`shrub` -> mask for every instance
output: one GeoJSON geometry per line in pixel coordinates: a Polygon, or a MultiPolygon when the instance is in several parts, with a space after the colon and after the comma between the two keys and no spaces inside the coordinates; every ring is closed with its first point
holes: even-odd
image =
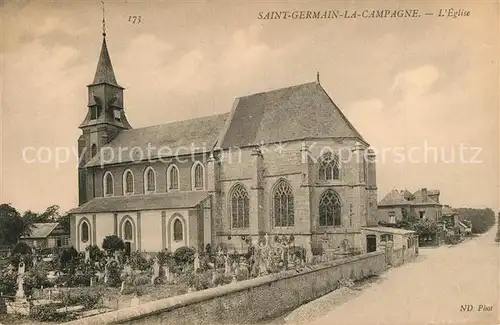
{"type": "Polygon", "coordinates": [[[24,291],[26,295],[27,296],[28,296],[32,295],[33,291],[33,289],[40,289],[43,285],[43,287],[47,287],[51,285],[50,281],[47,279],[47,275],[46,272],[37,270],[31,270],[33,271],[26,272],[24,276],[24,291]]]}
{"type": "Polygon", "coordinates": [[[27,255],[32,253],[32,249],[31,248],[27,243],[23,242],[18,242],[14,247],[12,251],[12,254],[16,254],[27,255]]]}
{"type": "Polygon", "coordinates": [[[17,276],[15,273],[11,273],[4,271],[0,273],[0,292],[1,292],[5,295],[14,295],[16,291],[17,287],[17,276]]]}
{"type": "Polygon", "coordinates": [[[184,246],[177,249],[174,254],[174,258],[176,263],[181,265],[185,265],[193,263],[194,260],[195,250],[192,248],[184,246]]]}
{"type": "Polygon", "coordinates": [[[88,246],[86,250],[89,251],[89,256],[91,261],[96,262],[100,262],[98,261],[104,260],[105,256],[105,252],[100,249],[97,245],[90,245],[92,246],[88,246]]]}
{"type": "MultiPolygon", "coordinates": [[[[136,251],[137,252],[132,252],[129,260],[131,265],[133,269],[138,270],[145,271],[150,269],[154,261],[146,259],[141,253],[136,251]]],[[[160,264],[161,266],[161,261],[160,264]]]]}
{"type": "Polygon", "coordinates": [[[67,266],[72,261],[77,258],[78,254],[77,250],[72,246],[64,248],[60,253],[59,257],[59,261],[60,265],[63,268],[67,266]]]}
{"type": "Polygon", "coordinates": [[[77,292],[72,294],[71,292],[64,293],[61,300],[63,304],[67,306],[76,305],[82,305],[86,309],[92,309],[100,305],[101,305],[103,293],[101,290],[96,291],[88,292],[77,292]]]}
{"type": "Polygon", "coordinates": [[[121,279],[121,271],[119,265],[115,262],[111,262],[108,267],[108,285],[113,287],[117,287],[121,285],[122,280],[121,279]]]}
{"type": "Polygon", "coordinates": [[[125,249],[125,245],[122,239],[119,237],[115,235],[109,235],[111,236],[107,236],[103,239],[102,248],[105,250],[110,254],[112,254],[116,251],[121,251],[125,249]]]}
{"type": "Polygon", "coordinates": [[[75,317],[69,314],[58,313],[56,306],[49,304],[45,305],[32,306],[30,309],[30,318],[42,322],[60,322],[69,321],[75,319],[75,317]]]}

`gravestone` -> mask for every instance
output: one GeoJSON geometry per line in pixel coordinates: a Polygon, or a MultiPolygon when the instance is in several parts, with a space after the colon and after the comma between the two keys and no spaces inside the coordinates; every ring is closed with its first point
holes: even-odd
{"type": "Polygon", "coordinates": [[[194,270],[195,274],[200,268],[200,260],[198,252],[196,252],[194,256],[194,263],[193,261],[194,270]]]}
{"type": "Polygon", "coordinates": [[[25,264],[22,260],[19,264],[17,282],[17,289],[15,297],[16,297],[16,300],[20,300],[25,299],[24,286],[24,278],[25,268],[25,264]]]}
{"type": "Polygon", "coordinates": [[[231,268],[229,260],[229,256],[230,255],[226,254],[225,259],[225,269],[224,274],[227,278],[228,277],[231,275],[231,268]]]}
{"type": "Polygon", "coordinates": [[[153,273],[151,279],[151,284],[154,284],[156,279],[159,277],[160,271],[160,265],[158,259],[159,258],[155,258],[154,260],[153,269],[153,273]]]}

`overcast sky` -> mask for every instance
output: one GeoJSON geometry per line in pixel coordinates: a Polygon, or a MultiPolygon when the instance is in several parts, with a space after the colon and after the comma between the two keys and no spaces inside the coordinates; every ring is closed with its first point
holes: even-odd
{"type": "MultiPolygon", "coordinates": [[[[401,8],[415,8],[435,15],[411,19],[258,20],[259,12],[278,10],[334,10],[392,9],[391,2],[362,1],[282,2],[255,3],[205,1],[177,3],[146,1],[140,2],[106,1],[108,46],[118,83],[124,87],[126,113],[133,128],[230,111],[234,97],[314,81],[319,70],[322,85],[363,136],[379,153],[377,175],[379,200],[392,188],[416,190],[422,187],[441,190],[441,202],[457,207],[470,206],[499,208],[499,146],[498,1],[440,2],[445,7],[470,9],[470,16],[456,19],[435,17],[440,8],[430,3],[406,2],[401,8]],[[391,150],[401,146],[413,161],[397,162],[391,150]],[[437,148],[446,155],[435,162],[432,150],[424,163],[424,146],[437,148]],[[478,147],[482,149],[464,149],[465,162],[458,159],[460,147],[478,147]],[[141,24],[130,24],[128,16],[141,16],[141,24]],[[454,150],[455,161],[450,160],[454,150]]],[[[77,206],[77,179],[76,158],[73,154],[67,162],[30,163],[23,161],[22,152],[25,147],[47,147],[53,154],[57,147],[75,150],[80,131],[78,127],[86,113],[86,85],[92,82],[101,45],[101,7],[99,2],[67,1],[63,2],[3,1],[1,22],[2,88],[2,128],[1,203],[11,203],[20,210],[42,211],[49,205],[58,204],[65,210],[77,206]]]]}

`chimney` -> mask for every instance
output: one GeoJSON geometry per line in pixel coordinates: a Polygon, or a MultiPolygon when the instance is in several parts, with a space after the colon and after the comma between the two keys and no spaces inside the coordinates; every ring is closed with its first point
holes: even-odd
{"type": "Polygon", "coordinates": [[[421,189],[422,201],[426,202],[428,197],[427,192],[427,188],[423,188],[421,189]]]}

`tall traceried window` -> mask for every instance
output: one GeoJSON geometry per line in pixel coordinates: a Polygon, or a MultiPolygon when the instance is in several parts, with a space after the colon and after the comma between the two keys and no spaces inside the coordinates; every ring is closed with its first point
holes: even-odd
{"type": "Polygon", "coordinates": [[[155,192],[156,190],[156,175],[154,169],[150,167],[148,167],[145,172],[144,177],[144,181],[145,191],[146,193],[151,192],[155,192]]]}
{"type": "Polygon", "coordinates": [[[124,180],[123,178],[124,186],[124,193],[127,194],[133,194],[134,192],[134,180],[132,172],[129,170],[127,170],[124,175],[124,180]]]}
{"type": "Polygon", "coordinates": [[[84,220],[81,224],[81,241],[84,242],[84,243],[89,241],[90,234],[89,233],[89,226],[87,222],[85,221],[84,220]]]}
{"type": "Polygon", "coordinates": [[[179,171],[176,165],[171,165],[168,170],[167,173],[167,182],[168,190],[178,190],[179,188],[179,171]]]}
{"type": "Polygon", "coordinates": [[[194,171],[194,189],[203,189],[204,185],[204,171],[203,166],[199,163],[198,162],[195,166],[194,171]]]}
{"type": "Polygon", "coordinates": [[[290,185],[284,180],[280,180],[277,184],[274,189],[273,196],[273,201],[274,223],[275,227],[287,227],[294,226],[294,198],[292,189],[290,185]]]}
{"type": "Polygon", "coordinates": [[[324,181],[337,180],[340,178],[339,165],[339,161],[338,156],[330,152],[326,152],[321,158],[319,165],[319,174],[318,176],[320,181],[324,181]]]}
{"type": "Polygon", "coordinates": [[[231,191],[230,200],[230,209],[232,224],[231,223],[232,228],[249,228],[249,198],[248,193],[245,188],[241,185],[237,183],[231,191]]]}
{"type": "Polygon", "coordinates": [[[114,180],[112,175],[110,172],[106,172],[104,178],[104,192],[106,196],[110,196],[113,195],[114,191],[114,180]]]}
{"type": "Polygon", "coordinates": [[[339,198],[337,194],[332,190],[326,190],[322,195],[320,199],[319,206],[319,226],[341,226],[341,206],[339,198]]]}
{"type": "Polygon", "coordinates": [[[132,241],[133,239],[133,228],[132,224],[130,220],[126,220],[123,227],[123,239],[128,241],[132,241]]]}
{"type": "Polygon", "coordinates": [[[183,239],[183,225],[181,220],[180,219],[176,219],[174,222],[173,228],[174,236],[174,241],[182,241],[183,239]]]}

